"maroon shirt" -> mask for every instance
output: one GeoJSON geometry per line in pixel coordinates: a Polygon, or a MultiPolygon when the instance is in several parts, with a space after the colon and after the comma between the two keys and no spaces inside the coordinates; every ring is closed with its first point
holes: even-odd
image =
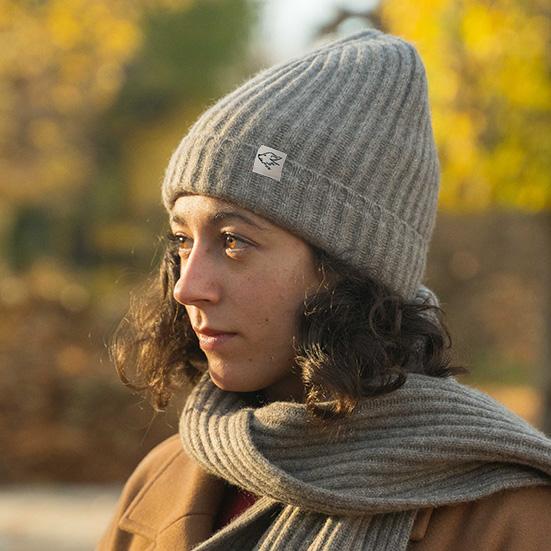
{"type": "Polygon", "coordinates": [[[258,497],[242,489],[232,485],[226,484],[222,501],[215,521],[214,530],[219,530],[243,512],[255,502],[258,498],[258,497]]]}

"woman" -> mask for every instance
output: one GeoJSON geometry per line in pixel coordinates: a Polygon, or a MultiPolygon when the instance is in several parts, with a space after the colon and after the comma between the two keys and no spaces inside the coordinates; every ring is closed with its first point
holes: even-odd
{"type": "Polygon", "coordinates": [[[151,299],[135,304],[112,349],[122,381],[148,392],[160,410],[186,381],[193,386],[181,414],[179,432],[149,453],[126,483],[115,515],[100,544],[99,549],[290,550],[541,550],[548,548],[551,519],[551,440],[483,393],[458,383],[446,354],[450,338],[435,296],[421,284],[436,213],[439,183],[439,163],[432,132],[425,71],[416,49],[403,39],[374,30],[363,30],[261,72],[206,110],[173,152],[161,190],[170,219],[167,253],[151,299]],[[124,367],[136,365],[143,383],[130,383],[124,367]]]}

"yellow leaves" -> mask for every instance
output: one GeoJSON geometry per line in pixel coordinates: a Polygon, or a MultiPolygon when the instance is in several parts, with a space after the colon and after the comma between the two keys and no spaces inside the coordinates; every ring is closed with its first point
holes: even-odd
{"type": "Polygon", "coordinates": [[[69,51],[63,57],[63,61],[57,66],[57,76],[56,81],[58,82],[79,84],[78,83],[88,79],[90,75],[89,71],[91,59],[87,53],[80,51],[69,51]]]}
{"type": "Polygon", "coordinates": [[[62,0],[52,0],[44,6],[43,24],[51,43],[61,50],[67,51],[74,50],[80,45],[95,45],[103,56],[108,53],[115,56],[127,55],[133,52],[139,44],[140,31],[137,25],[139,13],[134,10],[124,11],[109,2],[101,1],[91,2],[82,0],[69,2],[62,0]]]}
{"type": "Polygon", "coordinates": [[[98,37],[98,43],[106,54],[108,52],[117,56],[126,56],[134,52],[141,45],[141,34],[135,23],[121,19],[110,21],[108,25],[104,24],[97,27],[98,37]]]}
{"type": "Polygon", "coordinates": [[[50,148],[54,145],[59,144],[61,140],[60,128],[53,120],[45,118],[37,118],[30,122],[29,129],[29,137],[30,141],[35,147],[43,149],[50,148]]]}
{"type": "Polygon", "coordinates": [[[542,185],[523,185],[518,191],[518,193],[514,199],[518,207],[523,210],[535,212],[551,208],[551,203],[549,199],[549,191],[545,189],[542,185]]]}
{"type": "Polygon", "coordinates": [[[491,7],[480,3],[467,3],[464,9],[462,20],[459,22],[463,46],[468,50],[470,56],[476,61],[488,63],[502,56],[507,41],[515,38],[511,34],[512,29],[510,28],[507,14],[495,6],[491,7]],[[496,40],[497,33],[500,39],[496,40]]]}
{"type": "Polygon", "coordinates": [[[498,189],[502,193],[510,192],[514,200],[512,202],[510,197],[504,197],[501,201],[510,203],[525,211],[536,212],[551,209],[551,180],[548,173],[538,170],[538,164],[528,161],[523,171],[522,179],[519,178],[520,186],[517,182],[513,182],[513,189],[509,190],[505,185],[498,189]]]}
{"type": "Polygon", "coordinates": [[[466,113],[458,112],[451,112],[448,118],[448,137],[447,137],[449,148],[453,150],[454,154],[455,165],[465,171],[471,164],[475,156],[475,127],[471,118],[466,113]]]}
{"type": "Polygon", "coordinates": [[[513,105],[540,108],[550,107],[551,90],[546,79],[546,60],[548,24],[543,17],[528,14],[525,9],[511,4],[504,10],[504,3],[488,5],[477,2],[471,2],[466,4],[460,24],[462,41],[471,62],[479,63],[484,72],[493,79],[501,94],[505,96],[513,105]]]}
{"type": "Polygon", "coordinates": [[[51,95],[51,105],[56,111],[62,115],[75,110],[79,103],[80,95],[78,88],[76,86],[69,84],[60,84],[52,86],[51,95]]]}
{"type": "Polygon", "coordinates": [[[551,92],[544,55],[527,59],[522,56],[512,55],[497,76],[497,83],[504,96],[509,100],[514,108],[550,109],[551,104],[551,92]]]}
{"type": "Polygon", "coordinates": [[[485,209],[491,206],[492,201],[491,188],[488,181],[482,173],[478,174],[466,174],[461,168],[450,164],[445,167],[442,172],[442,185],[439,203],[442,208],[451,208],[456,211],[465,214],[468,212],[477,212],[485,209]]]}
{"type": "Polygon", "coordinates": [[[519,144],[512,141],[503,141],[494,148],[492,156],[492,163],[486,168],[493,178],[500,180],[508,177],[511,175],[519,175],[525,162],[525,156],[523,151],[519,144]]]}
{"type": "Polygon", "coordinates": [[[12,16],[11,12],[12,6],[11,7],[12,2],[9,0],[0,0],[0,30],[4,28],[8,25],[11,20],[12,16]]]}
{"type": "Polygon", "coordinates": [[[432,79],[429,75],[429,95],[431,99],[431,103],[436,102],[446,105],[456,100],[459,90],[459,86],[457,74],[450,70],[443,70],[433,75],[432,79]]]}
{"type": "Polygon", "coordinates": [[[444,184],[441,189],[440,204],[445,207],[451,207],[460,198],[461,210],[473,210],[477,211],[487,207],[491,201],[491,189],[487,180],[480,171],[473,171],[473,167],[477,166],[480,161],[480,151],[476,145],[477,137],[484,122],[483,117],[473,117],[464,112],[450,109],[438,109],[433,117],[435,124],[435,138],[438,144],[442,156],[445,160],[442,169],[442,180],[444,184]]]}
{"type": "MultiPolygon", "coordinates": [[[[51,41],[54,46],[64,50],[70,50],[76,46],[81,39],[81,34],[82,22],[78,17],[80,10],[75,10],[75,3],[63,2],[58,1],[47,4],[47,11],[45,19],[45,24],[51,41]]],[[[79,4],[77,8],[83,8],[79,4]]]]}
{"type": "Polygon", "coordinates": [[[0,79],[0,144],[7,144],[0,155],[0,196],[11,201],[41,201],[53,190],[66,190],[79,184],[89,174],[90,152],[77,145],[89,119],[109,106],[122,86],[125,66],[137,52],[142,40],[140,19],[144,9],[166,6],[173,10],[190,4],[189,0],[48,0],[38,2],[23,2],[16,0],[0,0],[0,79]]]}
{"type": "Polygon", "coordinates": [[[426,67],[435,137],[442,161],[442,180],[440,203],[443,207],[462,211],[482,209],[495,204],[536,211],[551,207],[551,81],[548,46],[551,36],[551,27],[548,20],[537,14],[531,3],[520,0],[422,0],[382,0],[381,12],[384,25],[391,32],[404,37],[418,48],[426,67]]]}
{"type": "Polygon", "coordinates": [[[137,128],[131,132],[131,137],[125,141],[123,150],[122,167],[125,173],[125,179],[129,184],[129,191],[128,202],[129,210],[135,214],[141,214],[147,212],[151,205],[159,202],[160,184],[159,175],[163,174],[167,160],[167,151],[171,151],[178,144],[182,137],[182,129],[188,127],[199,114],[204,106],[187,103],[177,111],[171,112],[169,116],[152,122],[145,127],[137,128]]]}
{"type": "Polygon", "coordinates": [[[105,62],[98,68],[96,78],[96,86],[98,107],[107,107],[115,93],[123,85],[123,72],[120,64],[105,62]]]}

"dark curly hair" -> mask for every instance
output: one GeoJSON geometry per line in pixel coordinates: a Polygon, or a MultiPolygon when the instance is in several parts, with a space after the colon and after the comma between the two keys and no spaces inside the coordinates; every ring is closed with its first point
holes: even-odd
{"type": "MultiPolygon", "coordinates": [[[[298,336],[295,343],[296,356],[293,368],[303,381],[306,408],[318,421],[337,419],[352,412],[361,398],[392,392],[404,384],[408,372],[417,372],[441,378],[469,371],[463,366],[450,367],[451,337],[444,321],[444,312],[439,306],[405,300],[379,281],[361,274],[347,264],[312,246],[316,262],[325,282],[331,282],[306,298],[301,306],[298,336]],[[319,403],[328,401],[332,403],[329,409],[319,403]]],[[[146,394],[155,411],[164,411],[175,394],[186,387],[194,386],[206,368],[206,358],[200,347],[185,310],[173,297],[173,288],[179,276],[179,258],[175,244],[167,240],[158,275],[149,280],[131,295],[129,310],[116,329],[109,345],[110,356],[123,383],[134,390],[146,394]],[[133,371],[132,381],[127,371],[130,367],[133,371]]],[[[263,400],[261,391],[242,393],[246,399],[259,405],[263,400]]]]}

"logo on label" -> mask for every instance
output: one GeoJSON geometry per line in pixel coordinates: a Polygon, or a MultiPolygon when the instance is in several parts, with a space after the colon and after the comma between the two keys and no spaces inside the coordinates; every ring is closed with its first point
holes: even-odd
{"type": "Polygon", "coordinates": [[[283,167],[287,154],[269,147],[261,145],[256,154],[252,171],[259,174],[267,176],[277,181],[280,181],[283,167]]]}

